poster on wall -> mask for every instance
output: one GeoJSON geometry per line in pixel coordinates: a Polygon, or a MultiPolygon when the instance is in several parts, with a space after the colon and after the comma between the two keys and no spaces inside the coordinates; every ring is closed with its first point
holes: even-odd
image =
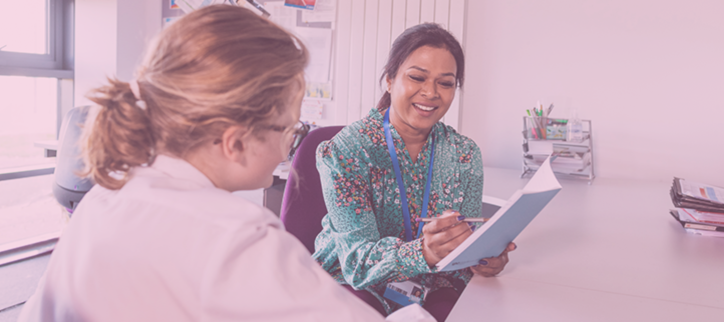
{"type": "Polygon", "coordinates": [[[315,9],[316,1],[318,0],[285,0],[285,6],[295,7],[298,8],[310,10],[314,10],[315,9]]]}
{"type": "Polygon", "coordinates": [[[165,28],[179,18],[184,15],[184,13],[179,5],[180,0],[163,0],[162,18],[162,28],[165,28]]]}
{"type": "Polygon", "coordinates": [[[306,85],[305,99],[306,98],[320,99],[331,100],[332,97],[331,90],[332,83],[328,81],[324,82],[320,82],[308,81],[306,85]]]}
{"type": "Polygon", "coordinates": [[[323,118],[324,102],[321,100],[305,98],[302,103],[300,119],[314,124],[323,118]]]}
{"type": "Polygon", "coordinates": [[[163,18],[162,29],[164,29],[168,27],[171,24],[180,18],[180,16],[175,16],[177,17],[165,17],[163,18]]]}
{"type": "Polygon", "coordinates": [[[314,10],[302,10],[302,22],[305,23],[324,22],[330,22],[334,30],[334,23],[336,15],[336,0],[317,0],[314,6],[314,10]]]}
{"type": "Polygon", "coordinates": [[[182,10],[186,13],[188,13],[194,10],[208,5],[217,4],[221,4],[226,2],[226,0],[175,0],[174,3],[176,5],[182,10]]]}

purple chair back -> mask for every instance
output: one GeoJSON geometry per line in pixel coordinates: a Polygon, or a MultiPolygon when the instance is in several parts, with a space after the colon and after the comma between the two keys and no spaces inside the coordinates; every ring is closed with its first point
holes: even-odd
{"type": "Polygon", "coordinates": [[[314,253],[314,241],[322,229],[321,220],[328,212],[324,201],[320,178],[316,166],[316,149],[321,142],[332,139],[344,126],[333,126],[319,128],[311,131],[303,140],[295,153],[291,168],[296,171],[298,178],[290,175],[286,184],[280,214],[280,218],[289,233],[295,236],[306,246],[310,253],[314,253]]]}

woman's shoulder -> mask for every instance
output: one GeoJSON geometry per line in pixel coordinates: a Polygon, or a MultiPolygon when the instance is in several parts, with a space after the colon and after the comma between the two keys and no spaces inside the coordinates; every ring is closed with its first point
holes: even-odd
{"type": "Polygon", "coordinates": [[[438,122],[435,127],[436,135],[437,137],[441,137],[445,144],[439,146],[448,147],[454,149],[456,154],[466,154],[464,155],[480,154],[480,150],[475,141],[468,137],[457,132],[453,127],[442,122],[438,122]]]}
{"type": "Polygon", "coordinates": [[[157,217],[159,222],[172,221],[179,221],[212,229],[229,230],[237,230],[245,227],[262,226],[281,226],[281,224],[272,212],[237,194],[212,186],[203,185],[181,174],[162,171],[169,169],[149,167],[143,171],[137,171],[131,179],[114,195],[102,199],[94,198],[97,207],[104,207],[113,208],[113,205],[128,203],[137,205],[139,209],[135,213],[139,216],[157,217]]]}
{"type": "Polygon", "coordinates": [[[324,156],[343,153],[354,155],[360,157],[369,157],[368,153],[378,148],[385,141],[382,122],[382,118],[376,110],[373,110],[365,117],[345,127],[336,135],[330,140],[322,142],[318,148],[318,153],[324,156]]]}
{"type": "Polygon", "coordinates": [[[384,142],[384,138],[383,119],[381,114],[375,109],[370,111],[368,115],[344,128],[337,137],[344,140],[348,144],[350,143],[364,145],[376,145],[381,142],[384,142]]]}

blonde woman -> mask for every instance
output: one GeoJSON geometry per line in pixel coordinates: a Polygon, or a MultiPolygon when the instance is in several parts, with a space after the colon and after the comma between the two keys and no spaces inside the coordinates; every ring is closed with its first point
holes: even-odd
{"type": "Polygon", "coordinates": [[[89,132],[85,154],[89,174],[97,184],[82,200],[55,250],[36,293],[24,306],[20,321],[376,321],[384,318],[338,284],[314,262],[302,244],[286,232],[272,212],[233,195],[231,191],[269,187],[275,166],[287,156],[299,116],[304,86],[303,72],[309,53],[297,38],[248,10],[223,4],[194,11],[163,31],[137,71],[137,80],[127,83],[112,79],[91,95],[100,108],[89,132]]]}

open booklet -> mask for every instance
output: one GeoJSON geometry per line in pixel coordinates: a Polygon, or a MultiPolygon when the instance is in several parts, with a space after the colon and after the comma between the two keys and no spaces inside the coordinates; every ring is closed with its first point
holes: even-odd
{"type": "Polygon", "coordinates": [[[516,191],[513,195],[484,225],[480,227],[460,245],[437,264],[438,271],[452,271],[479,264],[480,259],[499,256],[514,239],[553,198],[562,188],[551,169],[549,156],[522,190],[516,191]]]}

